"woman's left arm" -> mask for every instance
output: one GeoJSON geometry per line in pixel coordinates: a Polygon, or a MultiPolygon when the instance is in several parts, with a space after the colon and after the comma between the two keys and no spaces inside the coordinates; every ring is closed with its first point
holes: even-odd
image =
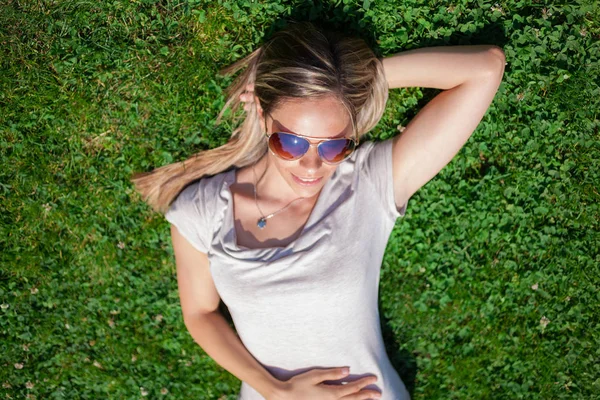
{"type": "Polygon", "coordinates": [[[419,87],[438,88],[444,90],[423,107],[407,126],[403,133],[393,139],[393,175],[396,206],[399,210],[416,191],[434,177],[444,166],[448,164],[466,142],[480,122],[493,99],[501,82],[505,64],[504,52],[498,47],[487,45],[435,47],[407,51],[382,59],[384,72],[390,89],[415,86],[419,87]]]}

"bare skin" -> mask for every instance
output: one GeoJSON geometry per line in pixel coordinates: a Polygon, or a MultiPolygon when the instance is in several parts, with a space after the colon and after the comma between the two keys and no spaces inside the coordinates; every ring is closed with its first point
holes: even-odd
{"type": "Polygon", "coordinates": [[[331,400],[361,400],[376,399],[381,397],[381,393],[374,390],[363,389],[364,387],[377,381],[375,376],[365,377],[350,383],[343,385],[329,385],[321,382],[335,379],[345,376],[340,373],[340,368],[333,369],[314,369],[295,376],[283,384],[268,400],[303,400],[308,399],[331,400]]]}
{"type": "MultiPolygon", "coordinates": [[[[316,147],[312,147],[301,159],[293,161],[285,161],[268,151],[255,165],[256,175],[258,180],[257,197],[260,208],[265,214],[276,212],[294,200],[303,197],[304,199],[294,201],[288,208],[269,219],[265,228],[261,229],[257,227],[257,221],[261,216],[255,202],[253,189],[255,180],[251,165],[240,169],[236,173],[236,182],[230,187],[234,201],[234,215],[237,244],[248,248],[285,247],[299,236],[315,205],[322,188],[338,167],[323,163],[319,158],[316,147]],[[300,185],[294,181],[292,174],[301,178],[322,178],[318,184],[309,187],[300,185]]],[[[319,99],[287,101],[265,118],[269,134],[275,131],[294,133],[319,138],[352,137],[350,118],[344,108],[333,95],[319,99]]]]}

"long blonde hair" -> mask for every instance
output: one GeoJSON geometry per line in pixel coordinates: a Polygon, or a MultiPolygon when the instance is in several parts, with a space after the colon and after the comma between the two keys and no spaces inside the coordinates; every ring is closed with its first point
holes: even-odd
{"type": "MultiPolygon", "coordinates": [[[[337,33],[323,31],[306,22],[292,24],[277,33],[263,45],[247,56],[221,71],[222,74],[231,74],[246,68],[227,89],[227,100],[218,117],[218,123],[228,108],[238,112],[241,102],[239,96],[244,93],[248,84],[254,83],[254,91],[265,114],[271,113],[281,103],[292,98],[313,98],[328,95],[335,95],[349,112],[356,135],[360,138],[376,125],[383,113],[388,96],[388,87],[381,62],[362,39],[345,37],[337,33]]],[[[216,175],[233,167],[240,168],[255,163],[266,153],[267,146],[256,105],[253,101],[240,125],[236,112],[231,113],[237,127],[226,144],[216,148],[198,152],[186,160],[157,168],[150,172],[134,174],[131,180],[142,197],[155,211],[164,213],[183,188],[202,177],[216,175]]]]}

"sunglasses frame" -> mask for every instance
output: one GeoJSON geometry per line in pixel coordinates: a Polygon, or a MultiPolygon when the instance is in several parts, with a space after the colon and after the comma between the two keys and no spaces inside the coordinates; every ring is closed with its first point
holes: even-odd
{"type": "Polygon", "coordinates": [[[294,161],[299,159],[303,157],[308,151],[295,158],[291,159],[284,158],[280,156],[277,152],[273,151],[269,145],[270,137],[275,134],[284,134],[293,136],[301,138],[306,140],[309,144],[309,148],[316,146],[318,150],[319,146],[326,142],[340,140],[349,140],[354,142],[354,147],[351,153],[346,156],[343,160],[336,162],[331,162],[323,158],[319,152],[318,153],[320,158],[324,163],[332,165],[336,165],[348,159],[356,149],[358,147],[358,143],[356,139],[352,138],[343,137],[337,138],[328,138],[330,139],[319,138],[319,143],[312,143],[306,138],[314,138],[314,137],[295,134],[293,133],[276,131],[270,134],[266,133],[265,135],[267,139],[267,145],[270,151],[277,156],[283,160],[288,161],[294,161]]]}
{"type": "Polygon", "coordinates": [[[321,155],[319,151],[317,152],[321,161],[327,164],[332,165],[336,165],[341,163],[349,158],[356,150],[360,142],[354,138],[343,137],[337,138],[319,138],[297,134],[296,133],[284,132],[277,131],[270,134],[268,132],[266,118],[265,119],[265,134],[267,141],[267,146],[270,151],[275,155],[285,161],[294,161],[299,159],[303,157],[308,151],[308,150],[297,158],[289,159],[284,158],[271,149],[269,144],[271,136],[277,133],[280,134],[284,134],[298,137],[306,140],[309,144],[309,149],[312,147],[317,146],[317,151],[319,146],[325,142],[337,140],[349,140],[354,142],[354,148],[351,153],[346,156],[343,160],[336,162],[331,162],[324,159],[321,155]],[[318,141],[318,143],[311,143],[309,139],[314,139],[318,141]]]}

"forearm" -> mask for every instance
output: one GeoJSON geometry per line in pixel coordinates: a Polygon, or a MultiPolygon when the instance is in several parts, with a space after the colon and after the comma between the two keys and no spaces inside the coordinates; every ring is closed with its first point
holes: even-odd
{"type": "Polygon", "coordinates": [[[491,45],[474,45],[470,46],[449,46],[424,48],[407,51],[382,59],[383,68],[390,89],[404,87],[423,87],[443,89],[451,89],[471,80],[486,79],[490,73],[496,73],[504,68],[505,61],[503,53],[499,47],[491,45]]]}
{"type": "Polygon", "coordinates": [[[228,371],[242,381],[246,382],[267,399],[277,389],[280,382],[275,378],[251,355],[220,312],[216,311],[198,317],[191,321],[186,321],[186,326],[193,338],[211,358],[228,371]]]}

